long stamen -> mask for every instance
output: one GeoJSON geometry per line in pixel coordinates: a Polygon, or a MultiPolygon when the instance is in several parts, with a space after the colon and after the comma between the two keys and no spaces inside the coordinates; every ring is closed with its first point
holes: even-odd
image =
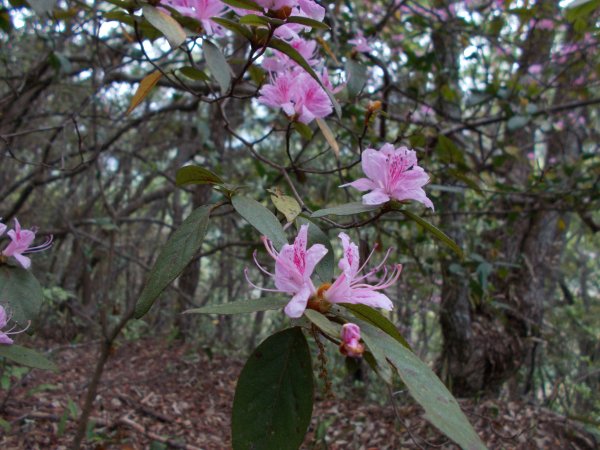
{"type": "Polygon", "coordinates": [[[267,252],[273,259],[277,259],[278,255],[278,253],[273,246],[272,242],[265,236],[262,236],[261,239],[262,240],[267,252]]]}
{"type": "Polygon", "coordinates": [[[260,270],[267,275],[271,276],[269,277],[274,277],[274,275],[266,270],[258,261],[257,258],[257,252],[256,249],[253,253],[253,258],[256,265],[259,269],[260,270]]]}
{"type": "Polygon", "coordinates": [[[21,253],[23,254],[34,253],[44,251],[51,247],[53,243],[53,235],[50,235],[46,240],[45,242],[37,246],[28,248],[28,249],[21,253]]]}
{"type": "Polygon", "coordinates": [[[272,289],[264,288],[258,286],[251,281],[248,276],[248,268],[245,268],[244,273],[246,280],[253,288],[263,291],[270,292],[283,292],[281,291],[276,289],[272,289]]]}
{"type": "Polygon", "coordinates": [[[7,335],[9,334],[12,335],[19,334],[24,332],[30,327],[31,323],[31,321],[28,321],[27,326],[23,329],[19,331],[13,332],[12,331],[17,325],[14,326],[9,330],[5,332],[3,333],[7,335]]]}
{"type": "Polygon", "coordinates": [[[379,245],[380,244],[375,243],[372,250],[371,251],[366,259],[363,263],[359,268],[356,273],[360,273],[366,266],[370,260],[376,250],[378,249],[379,245]]]}
{"type": "Polygon", "coordinates": [[[380,271],[382,267],[386,267],[384,265],[388,258],[393,248],[389,248],[391,249],[388,249],[383,259],[377,266],[361,277],[358,278],[354,280],[354,282],[358,282],[363,280],[380,271]]]}

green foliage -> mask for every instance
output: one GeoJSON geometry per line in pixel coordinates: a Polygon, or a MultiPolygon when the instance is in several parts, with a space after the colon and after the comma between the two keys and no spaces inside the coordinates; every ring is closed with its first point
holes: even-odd
{"type": "Polygon", "coordinates": [[[232,204],[236,211],[256,229],[271,240],[277,249],[280,249],[283,245],[287,243],[287,239],[281,225],[273,213],[257,201],[245,196],[237,195],[232,198],[232,204]]]}
{"type": "Polygon", "coordinates": [[[211,206],[204,206],[195,210],[172,235],[160,252],[148,278],[147,282],[136,304],[134,317],[139,318],[146,314],[160,294],[173,280],[179,276],[201,248],[207,230],[210,214],[211,206]]]}
{"type": "Polygon", "coordinates": [[[285,299],[270,297],[264,297],[264,298],[245,300],[241,300],[223,304],[213,305],[209,305],[184,311],[187,314],[221,314],[225,315],[234,314],[240,314],[261,311],[280,309],[284,307],[289,301],[289,299],[283,300],[285,299]]]}
{"type": "Polygon", "coordinates": [[[10,345],[0,345],[0,356],[16,363],[24,366],[46,370],[57,371],[58,369],[54,363],[41,354],[31,349],[14,344],[10,345]]]}
{"type": "Polygon", "coordinates": [[[242,370],[236,389],[232,417],[232,437],[234,450],[253,449],[259,448],[265,450],[293,450],[298,448],[302,442],[311,419],[313,403],[313,379],[311,359],[308,345],[301,329],[296,327],[276,333],[263,342],[253,353],[242,370]]]}
{"type": "Polygon", "coordinates": [[[354,202],[323,209],[316,211],[310,216],[313,218],[318,218],[330,215],[342,216],[359,214],[364,212],[368,212],[377,210],[381,207],[378,205],[367,205],[360,202],[354,202]]]}
{"type": "Polygon", "coordinates": [[[25,326],[27,322],[35,320],[40,310],[44,296],[42,288],[40,284],[31,272],[20,267],[16,267],[5,265],[0,265],[0,301],[4,306],[8,306],[8,310],[12,315],[12,319],[20,325],[25,326]]]}

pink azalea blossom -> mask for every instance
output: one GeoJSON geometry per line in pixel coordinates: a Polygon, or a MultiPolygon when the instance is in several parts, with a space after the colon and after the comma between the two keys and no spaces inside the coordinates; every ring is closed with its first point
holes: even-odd
{"type": "MultiPolygon", "coordinates": [[[[35,231],[31,230],[21,229],[20,223],[15,218],[15,228],[7,233],[11,240],[7,247],[2,251],[2,255],[6,257],[14,257],[23,268],[28,269],[31,265],[31,259],[23,255],[33,253],[45,250],[51,246],[52,241],[52,237],[50,237],[42,244],[38,246],[32,247],[31,246],[35,238],[35,231]]],[[[6,226],[2,224],[0,236],[6,231],[6,226]]]]}
{"type": "Polygon", "coordinates": [[[306,307],[308,299],[316,294],[316,290],[311,278],[314,268],[328,251],[322,244],[314,244],[307,250],[307,239],[308,225],[302,225],[292,245],[286,243],[278,253],[269,238],[263,237],[263,242],[268,253],[275,261],[275,274],[271,274],[258,263],[255,251],[254,258],[255,262],[260,270],[274,279],[276,289],[268,289],[260,288],[251,282],[248,278],[246,269],[246,278],[253,287],[266,291],[275,292],[282,292],[293,296],[283,311],[291,318],[301,317],[306,307]]]}
{"type": "Polygon", "coordinates": [[[163,0],[162,4],[171,7],[176,10],[182,15],[194,18],[200,22],[206,34],[211,35],[215,34],[222,35],[223,33],[222,27],[212,20],[212,17],[220,17],[228,11],[228,7],[219,0],[163,0]]]}
{"type": "Polygon", "coordinates": [[[391,272],[387,277],[388,270],[384,266],[391,250],[389,250],[383,260],[378,266],[359,277],[359,273],[363,270],[373,254],[374,249],[365,262],[361,266],[359,260],[359,251],[357,245],[350,241],[348,235],[342,232],[339,236],[343,247],[343,256],[338,265],[343,272],[323,294],[325,300],[331,303],[340,303],[363,304],[373,307],[391,310],[393,305],[390,299],[385,295],[379,292],[391,286],[398,280],[402,267],[397,263],[391,272]],[[383,269],[385,278],[376,284],[371,285],[364,282],[383,269]]]}
{"type": "Polygon", "coordinates": [[[362,31],[359,31],[354,39],[349,40],[348,43],[354,45],[354,48],[357,52],[368,53],[373,51],[372,47],[369,46],[367,40],[364,35],[362,31]]]}
{"type": "Polygon", "coordinates": [[[16,327],[16,325],[10,329],[6,331],[1,331],[7,325],[10,320],[10,317],[3,306],[0,304],[0,344],[9,345],[13,344],[13,339],[10,338],[9,335],[19,334],[27,330],[29,326],[28,323],[27,327],[19,331],[13,331],[16,327]]]}
{"type": "Polygon", "coordinates": [[[529,65],[528,72],[532,75],[537,75],[541,73],[543,68],[541,64],[534,64],[530,66],[529,65]]]}
{"type": "Polygon", "coordinates": [[[347,323],[342,326],[341,334],[342,342],[340,346],[340,352],[346,356],[355,357],[361,357],[364,352],[364,345],[359,342],[361,337],[361,332],[359,326],[353,323],[347,323]]]}
{"type": "Polygon", "coordinates": [[[263,86],[259,92],[258,101],[274,108],[280,108],[291,118],[307,124],[316,118],[322,118],[328,116],[333,110],[331,102],[327,94],[317,82],[310,75],[303,71],[297,70],[289,70],[275,76],[271,83],[263,86]]]}
{"type": "Polygon", "coordinates": [[[378,151],[371,148],[365,150],[362,155],[362,168],[367,178],[361,178],[353,182],[345,184],[339,187],[351,186],[361,191],[372,191],[362,197],[363,204],[375,205],[382,204],[394,199],[400,201],[415,200],[434,210],[433,204],[426,194],[422,187],[429,182],[429,177],[423,169],[418,166],[416,152],[405,147],[394,148],[392,144],[387,143],[378,151]]]}

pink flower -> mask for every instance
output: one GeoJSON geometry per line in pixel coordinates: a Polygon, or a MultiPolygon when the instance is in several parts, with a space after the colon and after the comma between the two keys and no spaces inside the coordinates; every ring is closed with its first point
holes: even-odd
{"type": "Polygon", "coordinates": [[[171,7],[176,10],[182,15],[194,18],[200,22],[206,34],[210,35],[214,34],[223,35],[222,29],[217,23],[211,20],[212,17],[218,17],[227,12],[228,7],[219,0],[164,0],[163,4],[171,7]]]}
{"type": "Polygon", "coordinates": [[[358,31],[354,39],[349,40],[348,43],[354,45],[354,49],[358,52],[367,53],[374,51],[368,44],[368,42],[364,35],[362,31],[358,31]]]}
{"type": "Polygon", "coordinates": [[[362,168],[367,178],[361,178],[353,182],[345,184],[339,187],[351,186],[361,191],[372,191],[362,197],[363,204],[377,205],[385,203],[393,199],[400,201],[413,200],[417,201],[434,210],[432,202],[427,196],[422,187],[429,182],[429,177],[423,169],[417,165],[417,159],[416,152],[405,147],[394,148],[392,144],[387,143],[379,151],[370,148],[365,150],[362,155],[362,168]]]}
{"type": "Polygon", "coordinates": [[[27,330],[29,326],[29,324],[23,330],[17,331],[13,331],[16,326],[6,331],[1,330],[7,325],[10,320],[10,315],[9,317],[4,307],[0,304],[0,344],[9,345],[13,344],[13,340],[8,336],[11,335],[18,334],[23,332],[27,330]]]}
{"type": "Polygon", "coordinates": [[[390,310],[394,307],[391,301],[386,295],[378,292],[391,286],[398,280],[402,267],[399,263],[395,266],[390,274],[386,279],[387,269],[383,266],[391,250],[388,251],[384,259],[379,265],[362,276],[358,276],[373,255],[374,249],[365,262],[360,266],[358,248],[343,231],[339,236],[342,242],[343,250],[343,256],[338,265],[343,272],[323,294],[324,299],[331,303],[340,303],[363,304],[368,306],[390,310]],[[382,270],[384,271],[384,279],[375,285],[371,285],[363,282],[382,270]]]}
{"type": "MultiPolygon", "coordinates": [[[[34,247],[30,247],[35,238],[35,231],[31,230],[21,229],[20,223],[15,218],[15,228],[7,233],[11,240],[8,246],[2,251],[2,255],[6,257],[14,257],[20,264],[23,268],[28,269],[31,265],[30,259],[23,254],[33,253],[45,250],[51,246],[52,242],[52,238],[51,236],[41,245],[34,247]]],[[[6,229],[5,225],[1,224],[0,230],[2,235],[6,229]]]]}
{"type": "Polygon", "coordinates": [[[259,269],[274,279],[277,290],[260,288],[249,280],[246,269],[246,278],[253,287],[266,291],[275,292],[281,292],[294,295],[283,311],[290,317],[295,318],[302,316],[309,298],[316,294],[316,289],[310,278],[315,267],[328,251],[322,244],[315,244],[307,250],[307,237],[308,225],[302,225],[295,240],[293,245],[285,244],[280,252],[276,251],[271,241],[267,237],[262,238],[267,252],[275,261],[275,271],[274,275],[265,270],[257,261],[255,251],[254,258],[255,262],[259,269]]]}
{"type": "Polygon", "coordinates": [[[353,357],[361,357],[364,352],[364,345],[359,342],[360,340],[361,334],[359,326],[353,323],[347,323],[342,326],[341,334],[342,342],[340,345],[340,351],[343,355],[353,357]]]}
{"type": "Polygon", "coordinates": [[[281,108],[291,119],[299,121],[306,124],[310,123],[315,117],[322,118],[328,116],[333,111],[331,101],[326,93],[315,79],[303,71],[297,70],[288,70],[288,71],[280,73],[268,84],[264,85],[259,92],[259,102],[263,103],[274,108],[281,108]]]}
{"type": "Polygon", "coordinates": [[[532,75],[537,75],[541,73],[542,71],[542,65],[540,64],[534,64],[530,66],[529,65],[528,72],[532,75]]]}

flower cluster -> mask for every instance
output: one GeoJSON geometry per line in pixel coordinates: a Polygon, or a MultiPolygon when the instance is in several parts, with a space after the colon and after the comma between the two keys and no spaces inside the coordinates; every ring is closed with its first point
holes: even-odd
{"type": "MultiPolygon", "coordinates": [[[[316,118],[326,117],[333,112],[332,102],[322,86],[332,89],[326,70],[316,54],[316,41],[302,39],[300,34],[311,29],[307,24],[287,23],[273,26],[273,37],[283,40],[296,50],[320,76],[320,82],[315,79],[293,60],[281,51],[272,50],[271,55],[263,59],[263,67],[269,72],[269,81],[259,91],[259,102],[276,109],[281,109],[290,119],[307,124],[316,118]]],[[[286,19],[291,16],[306,18],[321,22],[325,15],[325,9],[313,0],[256,0],[257,5],[264,11],[249,10],[229,7],[219,0],[165,0],[162,4],[177,10],[180,14],[194,18],[200,22],[206,35],[224,35],[224,29],[212,19],[220,17],[232,10],[240,17],[251,13],[279,19],[286,19]]]]}
{"type": "MultiPolygon", "coordinates": [[[[15,259],[23,268],[27,269],[31,266],[31,262],[30,258],[24,255],[47,250],[52,244],[52,236],[48,237],[46,241],[40,245],[31,247],[35,238],[36,232],[35,230],[22,229],[17,219],[14,220],[15,224],[14,229],[9,230],[7,234],[11,241],[0,254],[0,260],[11,257],[15,259]]],[[[0,222],[0,237],[6,232],[7,226],[0,222]]]]}
{"type": "Polygon", "coordinates": [[[392,144],[387,143],[378,151],[371,148],[365,150],[362,154],[362,169],[367,178],[361,178],[350,183],[345,184],[339,187],[351,186],[361,191],[372,191],[362,197],[363,204],[376,205],[385,203],[393,199],[400,201],[415,200],[434,210],[433,204],[426,194],[422,187],[429,182],[429,177],[422,167],[418,166],[416,152],[405,147],[394,148],[392,144]]]}
{"type": "Polygon", "coordinates": [[[373,255],[374,249],[362,266],[359,261],[358,248],[345,233],[339,233],[344,253],[338,265],[342,272],[333,284],[325,283],[317,289],[311,279],[314,269],[328,251],[322,244],[315,244],[307,249],[307,239],[308,225],[302,225],[293,245],[285,244],[279,253],[267,237],[262,238],[267,252],[275,261],[275,274],[270,273],[257,261],[255,252],[254,257],[255,263],[261,271],[274,279],[276,289],[266,289],[258,287],[248,279],[247,268],[245,273],[248,281],[255,288],[272,292],[282,292],[293,296],[283,311],[291,318],[301,317],[310,299],[315,305],[337,303],[361,304],[391,310],[393,306],[391,300],[380,291],[394,284],[400,276],[401,265],[397,264],[389,271],[384,265],[391,251],[387,252],[383,261],[364,275],[360,275],[373,255]],[[379,272],[383,272],[383,278],[373,285],[366,282],[379,272]]]}
{"type": "Polygon", "coordinates": [[[13,335],[21,333],[27,330],[29,326],[29,323],[25,329],[17,331],[13,331],[16,327],[16,325],[6,331],[1,331],[9,322],[11,318],[4,307],[0,304],[0,344],[9,345],[13,344],[13,340],[8,335],[13,335]]]}

